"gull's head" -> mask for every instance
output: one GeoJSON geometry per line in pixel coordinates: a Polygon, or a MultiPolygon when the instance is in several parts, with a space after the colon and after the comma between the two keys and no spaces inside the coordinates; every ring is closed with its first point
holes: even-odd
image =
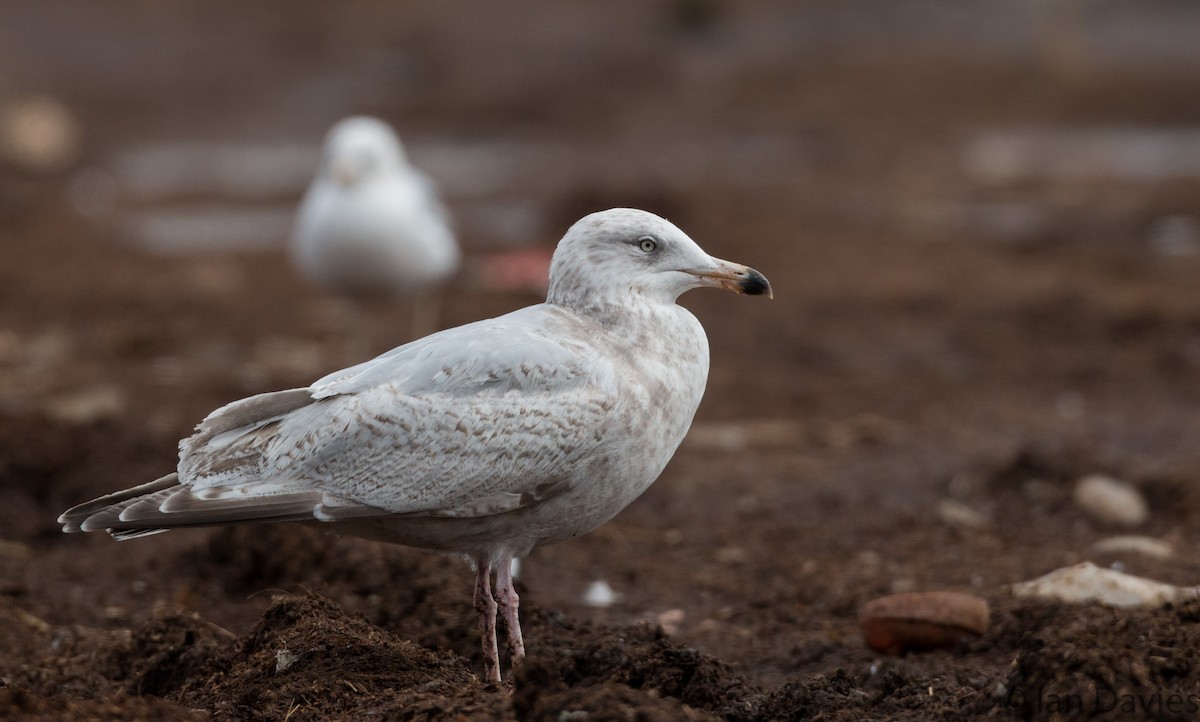
{"type": "Polygon", "coordinates": [[[687,290],[703,286],[711,286],[750,295],[772,295],[770,284],[762,274],[746,266],[711,257],[674,224],[652,213],[634,209],[612,209],[587,215],[574,224],[559,243],[551,263],[548,303],[577,308],[623,302],[633,296],[670,303],[687,290]]]}
{"type": "Polygon", "coordinates": [[[340,185],[351,186],[372,178],[383,176],[393,172],[406,163],[403,147],[395,131],[386,123],[376,118],[365,116],[355,116],[341,120],[331,128],[326,137],[321,173],[327,178],[340,185]]]}

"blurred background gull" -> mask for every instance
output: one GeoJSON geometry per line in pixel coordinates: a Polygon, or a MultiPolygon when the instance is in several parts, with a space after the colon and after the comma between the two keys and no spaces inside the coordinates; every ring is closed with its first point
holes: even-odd
{"type": "MultiPolygon", "coordinates": [[[[357,115],[340,121],[328,133],[320,167],[300,205],[291,237],[290,255],[295,268],[311,281],[348,299],[375,297],[405,301],[411,316],[407,339],[419,338],[437,330],[443,287],[460,266],[460,253],[446,212],[430,179],[408,163],[401,143],[394,130],[380,119],[357,115]]],[[[357,349],[348,355],[347,365],[370,357],[372,333],[361,328],[362,314],[352,305],[342,323],[358,338],[357,349]]],[[[395,339],[405,338],[392,329],[395,339]]]]}

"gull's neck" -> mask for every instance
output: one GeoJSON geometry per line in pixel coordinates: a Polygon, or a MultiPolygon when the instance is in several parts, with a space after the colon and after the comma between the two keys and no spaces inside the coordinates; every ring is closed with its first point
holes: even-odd
{"type": "Polygon", "coordinates": [[[639,292],[629,288],[620,288],[618,294],[608,289],[604,292],[594,291],[581,293],[579,288],[572,289],[574,293],[564,294],[552,287],[545,303],[549,305],[565,308],[606,328],[614,328],[636,324],[643,324],[665,312],[670,313],[679,309],[672,298],[663,298],[639,292]]]}

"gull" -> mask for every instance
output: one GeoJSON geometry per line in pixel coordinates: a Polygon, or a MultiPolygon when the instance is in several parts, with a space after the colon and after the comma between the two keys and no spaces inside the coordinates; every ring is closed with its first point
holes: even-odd
{"type": "Polygon", "coordinates": [[[432,180],[408,163],[401,141],[388,124],[374,117],[356,116],[341,120],[327,133],[322,164],[299,206],[290,246],[292,263],[304,277],[326,289],[355,299],[367,296],[401,297],[410,301],[414,336],[428,333],[436,328],[440,288],[457,271],[462,258],[446,211],[438,199],[432,180]]]}
{"type": "Polygon", "coordinates": [[[700,321],[675,301],[687,289],[709,286],[751,295],[772,294],[767,278],[752,268],[711,257],[671,222],[643,210],[613,209],[587,215],[569,228],[554,252],[546,301],[501,316],[438,332],[323,378],[308,387],[261,394],[230,403],[210,413],[180,445],[177,471],[156,480],[76,506],[58,518],[65,532],[106,531],[117,539],[130,539],[175,528],[239,523],[299,522],[372,539],[464,556],[476,571],[474,602],[482,642],[485,680],[501,682],[496,630],[498,609],[503,615],[511,664],[519,664],[525,654],[510,563],[539,546],[582,535],[612,518],[654,483],[685,436],[704,393],[709,367],[709,346],[700,321]]]}

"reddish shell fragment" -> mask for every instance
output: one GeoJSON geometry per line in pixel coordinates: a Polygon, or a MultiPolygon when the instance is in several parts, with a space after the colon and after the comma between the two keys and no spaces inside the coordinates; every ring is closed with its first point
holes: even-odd
{"type": "Polygon", "coordinates": [[[859,624],[866,644],[877,651],[893,654],[952,646],[965,639],[981,636],[988,628],[989,610],[986,600],[972,595],[954,592],[936,591],[897,594],[875,599],[864,604],[859,613],[859,624]]]}

